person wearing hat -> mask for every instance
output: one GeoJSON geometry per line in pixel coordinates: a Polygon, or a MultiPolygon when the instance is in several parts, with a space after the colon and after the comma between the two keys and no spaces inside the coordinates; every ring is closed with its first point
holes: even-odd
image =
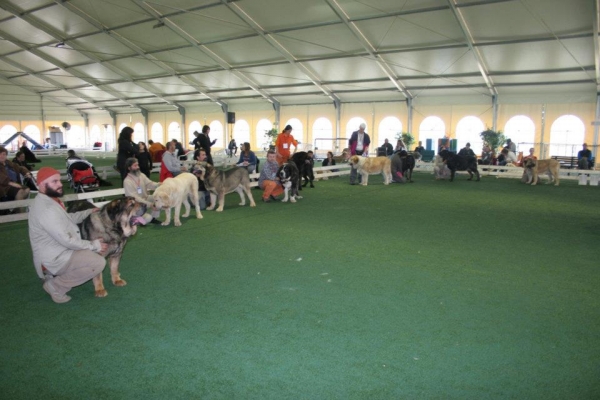
{"type": "Polygon", "coordinates": [[[22,185],[20,175],[31,178],[31,174],[29,170],[8,160],[8,152],[5,147],[0,146],[0,198],[8,201],[25,199],[29,196],[30,188],[22,185]]]}
{"type": "Polygon", "coordinates": [[[292,126],[287,124],[283,131],[277,136],[275,145],[276,149],[276,160],[279,165],[280,166],[287,162],[291,155],[290,148],[293,144],[294,148],[294,153],[297,151],[298,143],[291,134],[292,130],[292,126]]]}
{"type": "Polygon", "coordinates": [[[102,272],[106,263],[105,259],[102,254],[107,251],[107,244],[99,239],[91,241],[81,239],[80,231],[78,226],[85,218],[99,209],[86,210],[74,213],[67,213],[64,205],[60,199],[63,195],[63,188],[58,171],[50,167],[43,167],[38,172],[37,176],[39,192],[30,208],[28,221],[30,242],[32,249],[34,266],[39,277],[44,281],[43,288],[56,303],[66,303],[71,299],[67,294],[73,287],[78,286],[88,281],[102,272]]]}
{"type": "Polygon", "coordinates": [[[147,192],[154,190],[161,184],[151,181],[146,175],[141,172],[139,160],[133,157],[126,160],[126,164],[129,172],[123,183],[124,190],[126,196],[134,197],[138,203],[146,204],[148,210],[152,210],[152,213],[147,213],[142,216],[146,223],[161,224],[161,222],[157,219],[160,214],[160,210],[154,210],[154,197],[147,192]]]}
{"type": "MultiPolygon", "coordinates": [[[[368,148],[370,144],[370,139],[369,135],[365,131],[366,127],[366,123],[361,123],[358,130],[353,132],[349,141],[349,147],[351,155],[368,156],[368,148]]],[[[360,183],[360,178],[357,173],[357,169],[351,167],[350,180],[350,184],[355,185],[358,176],[358,182],[360,183]]]]}
{"type": "Polygon", "coordinates": [[[458,155],[463,156],[475,156],[475,154],[471,147],[470,143],[466,143],[466,146],[463,148],[458,152],[458,155]]]}

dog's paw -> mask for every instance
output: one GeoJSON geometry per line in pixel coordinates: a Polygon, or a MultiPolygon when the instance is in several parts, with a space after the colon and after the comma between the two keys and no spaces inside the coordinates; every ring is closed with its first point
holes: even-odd
{"type": "Polygon", "coordinates": [[[182,225],[181,221],[175,221],[174,226],[178,227],[182,225]]]}
{"type": "Polygon", "coordinates": [[[202,219],[203,217],[203,215],[202,214],[198,212],[196,215],[197,220],[198,219],[202,219]]]}
{"type": "Polygon", "coordinates": [[[163,226],[167,226],[170,225],[170,221],[166,221],[160,224],[163,226]]]}
{"type": "Polygon", "coordinates": [[[250,207],[256,207],[256,205],[253,201],[253,203],[250,203],[250,207]]]}
{"type": "Polygon", "coordinates": [[[124,286],[128,283],[125,280],[121,279],[115,281],[112,283],[116,286],[124,286]]]}
{"type": "Polygon", "coordinates": [[[286,198],[281,201],[283,202],[288,202],[288,199],[286,198]]]}
{"type": "Polygon", "coordinates": [[[216,212],[222,212],[223,210],[223,208],[221,207],[219,208],[218,209],[217,207],[216,212]]]}
{"type": "Polygon", "coordinates": [[[296,199],[292,197],[290,200],[291,203],[296,203],[296,199]]]}
{"type": "Polygon", "coordinates": [[[365,186],[367,186],[367,183],[360,183],[360,185],[365,186]]]}
{"type": "Polygon", "coordinates": [[[304,197],[302,196],[296,196],[296,199],[301,199],[304,197]]]}
{"type": "Polygon", "coordinates": [[[208,207],[207,206],[206,210],[211,211],[215,209],[215,207],[216,206],[212,205],[208,207]]]}
{"type": "Polygon", "coordinates": [[[95,297],[100,297],[98,298],[106,297],[108,294],[106,290],[104,289],[100,290],[96,290],[95,293],[95,297]]]}
{"type": "Polygon", "coordinates": [[[186,213],[181,216],[185,218],[189,217],[190,213],[186,213]]]}

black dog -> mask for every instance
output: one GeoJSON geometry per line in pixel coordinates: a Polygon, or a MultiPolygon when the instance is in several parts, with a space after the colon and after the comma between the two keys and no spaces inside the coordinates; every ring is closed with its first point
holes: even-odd
{"type": "Polygon", "coordinates": [[[404,150],[402,150],[399,155],[402,161],[402,174],[406,178],[408,182],[413,183],[412,176],[413,170],[415,166],[416,161],[414,156],[408,153],[404,150]]]}
{"type": "MultiPolygon", "coordinates": [[[[313,165],[314,167],[314,160],[312,156],[313,155],[312,151],[308,152],[301,151],[293,154],[290,159],[292,161],[296,164],[300,176],[304,178],[305,181],[303,187],[310,183],[310,187],[314,188],[313,182],[314,180],[313,165]]],[[[299,188],[302,190],[302,187],[299,188]]]]}
{"type": "Polygon", "coordinates": [[[480,181],[480,176],[477,167],[477,158],[474,156],[461,156],[447,150],[442,150],[439,154],[442,158],[451,172],[451,176],[450,181],[453,181],[456,171],[467,171],[470,176],[468,180],[472,180],[473,176],[473,173],[475,173],[477,179],[475,180],[480,181]]]}
{"type": "Polygon", "coordinates": [[[287,202],[289,198],[292,203],[296,203],[296,198],[303,198],[299,196],[300,184],[300,177],[298,169],[295,163],[291,160],[279,167],[277,174],[284,189],[284,197],[283,202],[287,202]]]}

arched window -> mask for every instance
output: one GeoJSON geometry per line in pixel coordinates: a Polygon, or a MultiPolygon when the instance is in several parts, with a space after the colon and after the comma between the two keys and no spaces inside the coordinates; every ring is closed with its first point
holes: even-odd
{"type": "Polygon", "coordinates": [[[37,144],[43,145],[43,143],[41,143],[41,135],[40,131],[38,127],[34,125],[29,125],[24,128],[23,132],[29,136],[33,141],[37,142],[37,144]]]}
{"type": "MultiPolygon", "coordinates": [[[[202,124],[198,121],[194,121],[189,124],[188,133],[188,137],[189,137],[191,141],[193,141],[195,137],[193,134],[195,132],[201,133],[202,131],[202,124]]],[[[211,128],[211,132],[212,134],[212,130],[211,128]]]]}
{"type": "Polygon", "coordinates": [[[133,128],[134,132],[132,136],[132,140],[134,143],[145,142],[145,129],[143,124],[141,123],[136,123],[133,128]]]}
{"type": "Polygon", "coordinates": [[[178,122],[171,122],[168,127],[168,130],[167,141],[171,141],[172,139],[176,139],[181,142],[181,131],[180,126],[178,122]]]}
{"type": "Polygon", "coordinates": [[[210,130],[210,137],[213,141],[215,138],[217,141],[215,144],[216,147],[221,147],[226,148],[227,143],[224,143],[224,130],[223,125],[220,121],[216,120],[214,120],[209,124],[210,130]]]}
{"type": "Polygon", "coordinates": [[[284,126],[291,125],[292,127],[292,133],[291,133],[295,140],[296,140],[300,143],[303,139],[303,127],[302,123],[299,119],[295,118],[291,118],[293,119],[288,120],[284,126]]]}
{"type": "Polygon", "coordinates": [[[152,125],[151,130],[151,141],[159,143],[164,144],[164,140],[163,133],[164,135],[162,123],[161,124],[157,122],[152,125]]]}
{"type": "Polygon", "coordinates": [[[341,152],[338,142],[334,140],[333,127],[329,119],[321,117],[316,119],[312,128],[312,135],[316,152],[318,152],[319,157],[326,157],[327,150],[336,153],[341,152]]]}
{"type": "Polygon", "coordinates": [[[529,148],[533,147],[535,139],[535,124],[528,116],[518,115],[509,119],[506,124],[503,132],[506,138],[510,138],[512,142],[514,142],[517,147],[517,152],[523,152],[527,156],[529,148]]]}
{"type": "Polygon", "coordinates": [[[462,149],[468,143],[470,143],[471,147],[475,154],[481,154],[483,146],[483,142],[479,134],[485,130],[485,125],[478,117],[468,116],[461,119],[458,123],[456,128],[457,150],[462,149]]]}
{"type": "MultiPolygon", "coordinates": [[[[11,125],[4,125],[0,130],[0,144],[2,144],[17,132],[17,128],[11,125]]],[[[11,143],[7,143],[6,145],[7,149],[10,148],[10,150],[15,150],[11,147],[11,143]]],[[[16,148],[16,144],[14,147],[16,148]]]]}
{"type": "Polygon", "coordinates": [[[69,149],[81,149],[86,147],[86,143],[84,130],[82,126],[76,125],[71,125],[70,131],[66,131],[66,143],[69,149]]]}
{"type": "Polygon", "coordinates": [[[585,126],[581,119],[572,115],[563,115],[555,120],[551,127],[550,134],[550,152],[549,156],[576,156],[579,150],[580,150],[585,138],[585,126]]]}
{"type": "MultiPolygon", "coordinates": [[[[267,119],[262,119],[257,123],[256,130],[256,149],[260,149],[267,148],[270,144],[270,138],[266,136],[266,132],[270,131],[273,127],[272,122],[267,119]]],[[[240,148],[243,143],[237,143],[240,148]]]]}
{"type": "Polygon", "coordinates": [[[108,151],[112,151],[116,150],[116,144],[115,146],[116,141],[114,129],[112,125],[105,124],[104,127],[104,134],[106,145],[106,150],[108,151]]]}
{"type": "Polygon", "coordinates": [[[238,148],[242,142],[250,142],[250,128],[248,123],[244,120],[236,120],[233,131],[233,136],[238,144],[238,148]]]}
{"type": "Polygon", "coordinates": [[[395,117],[391,116],[385,118],[381,121],[379,125],[378,138],[378,147],[382,146],[386,138],[395,148],[397,140],[396,136],[402,133],[402,124],[400,120],[395,117]]]}
{"type": "Polygon", "coordinates": [[[91,128],[90,133],[90,142],[93,147],[94,143],[98,142],[102,143],[103,142],[102,137],[102,132],[99,125],[95,125],[91,128]]]}
{"type": "Polygon", "coordinates": [[[365,132],[369,133],[369,127],[365,120],[363,118],[359,117],[352,117],[347,124],[346,129],[346,139],[349,140],[353,132],[358,130],[361,123],[363,123],[366,125],[365,132]]]}
{"type": "Polygon", "coordinates": [[[445,125],[442,119],[436,116],[429,116],[424,119],[420,125],[419,130],[419,136],[417,141],[421,141],[424,147],[429,150],[434,150],[437,154],[438,148],[437,147],[438,140],[443,138],[445,134],[445,125]],[[431,147],[427,146],[427,140],[431,138],[431,147]]]}

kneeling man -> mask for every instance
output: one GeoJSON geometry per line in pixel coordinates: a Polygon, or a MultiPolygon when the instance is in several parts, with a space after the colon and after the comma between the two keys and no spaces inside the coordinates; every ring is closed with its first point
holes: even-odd
{"type": "Polygon", "coordinates": [[[63,190],[59,172],[51,167],[44,167],[39,170],[37,177],[39,192],[30,208],[28,221],[29,227],[29,234],[33,255],[34,266],[39,277],[44,280],[43,287],[55,303],[66,303],[71,299],[66,293],[74,287],[84,283],[102,272],[106,263],[105,259],[102,255],[107,249],[107,244],[99,240],[89,241],[81,239],[80,231],[77,224],[82,222],[87,216],[99,209],[87,210],[75,213],[67,213],[60,198],[63,194],[63,190]]]}

